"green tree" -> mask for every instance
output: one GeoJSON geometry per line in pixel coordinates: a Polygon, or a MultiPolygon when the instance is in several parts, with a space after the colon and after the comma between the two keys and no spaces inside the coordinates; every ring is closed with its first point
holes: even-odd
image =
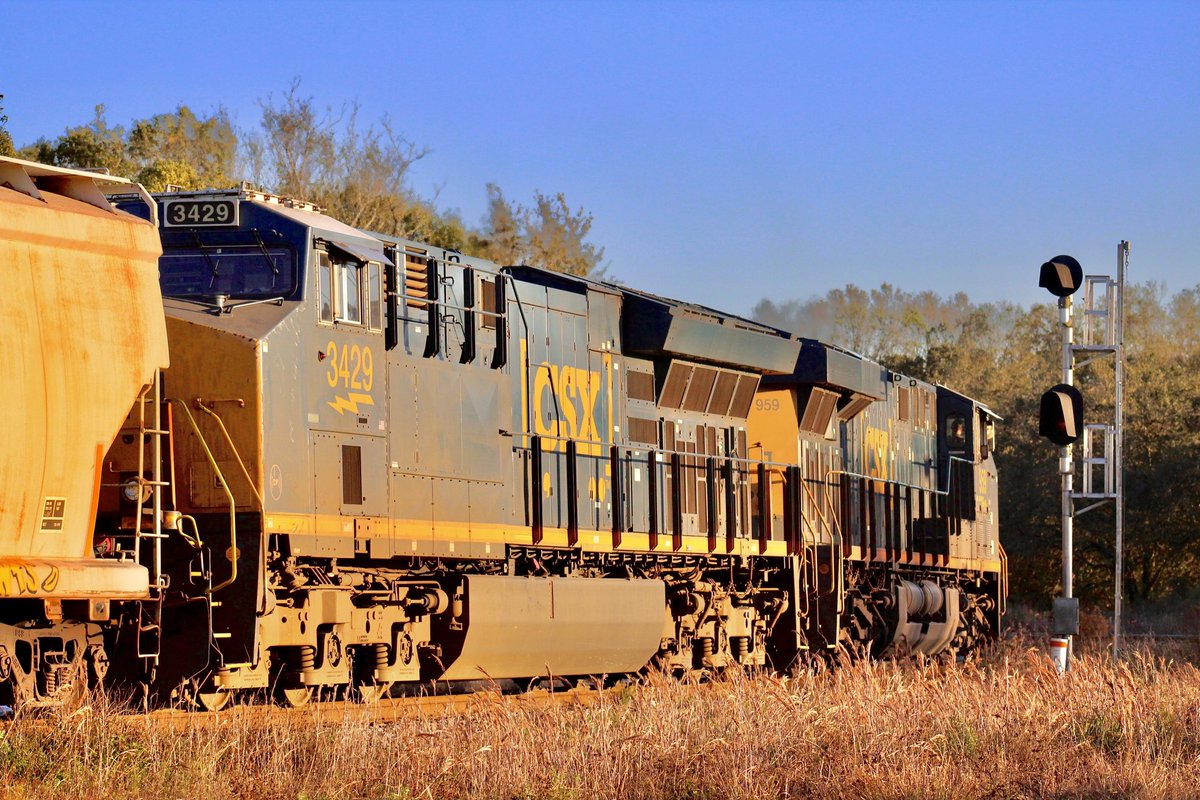
{"type": "Polygon", "coordinates": [[[536,191],[533,207],[525,212],[524,225],[529,264],[575,275],[598,277],[597,270],[603,258],[604,249],[586,241],[593,223],[593,216],[581,207],[572,212],[561,192],[549,197],[536,191]]]}
{"type": "Polygon", "coordinates": [[[582,208],[572,211],[561,192],[551,196],[536,191],[532,207],[526,208],[507,200],[497,184],[487,184],[488,210],[483,229],[474,241],[473,253],[505,265],[525,264],[581,276],[602,277],[604,270],[600,267],[604,249],[587,240],[593,223],[593,216],[582,208]]]}
{"type": "Polygon", "coordinates": [[[103,169],[114,175],[131,176],[136,173],[138,166],[128,154],[125,142],[125,129],[120,126],[113,127],[108,124],[105,115],[105,106],[101,104],[95,107],[93,119],[90,123],[70,128],[53,142],[42,139],[20,150],[22,157],[53,165],[79,169],[103,169]]]}
{"type": "Polygon", "coordinates": [[[502,265],[513,265],[521,263],[524,259],[525,248],[522,238],[520,211],[507,200],[499,186],[490,182],[486,187],[488,202],[488,210],[483,229],[473,249],[475,255],[490,259],[502,265]]]}
{"type": "Polygon", "coordinates": [[[185,106],[133,122],[128,129],[107,124],[104,106],[97,106],[91,123],[71,128],[53,140],[43,138],[21,149],[23,157],[54,165],[90,169],[99,168],[137,180],[153,192],[173,186],[189,189],[231,186],[240,171],[268,191],[316,203],[331,216],[353,227],[408,238],[509,264],[526,263],[581,275],[599,275],[603,249],[588,240],[593,220],[582,208],[571,210],[562,194],[536,194],[530,209],[509,202],[496,184],[487,185],[488,215],[481,229],[468,227],[457,212],[438,209],[437,197],[421,198],[408,183],[411,167],[430,153],[398,132],[386,116],[371,124],[362,124],[358,104],[348,104],[336,112],[301,92],[299,80],[294,80],[283,94],[260,100],[261,116],[257,130],[238,132],[223,107],[205,116],[185,106]]]}
{"type": "Polygon", "coordinates": [[[152,191],[162,191],[169,183],[189,189],[229,187],[233,183],[239,140],[227,113],[222,107],[207,116],[198,116],[187,106],[181,105],[173,113],[159,114],[134,123],[127,137],[126,148],[131,159],[140,166],[135,178],[152,191]]]}
{"type": "Polygon", "coordinates": [[[0,156],[11,156],[15,155],[15,150],[11,136],[7,129],[8,118],[3,109],[4,94],[0,94],[0,156]]]}

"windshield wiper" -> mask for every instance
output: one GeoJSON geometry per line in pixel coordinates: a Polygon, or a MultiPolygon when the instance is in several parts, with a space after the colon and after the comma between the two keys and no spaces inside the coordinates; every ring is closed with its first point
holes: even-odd
{"type": "Polygon", "coordinates": [[[206,247],[202,241],[197,230],[193,229],[191,232],[195,245],[203,257],[210,271],[210,276],[209,289],[213,289],[220,275],[218,266],[213,260],[207,251],[206,247]]]}
{"type": "Polygon", "coordinates": [[[280,276],[280,272],[264,243],[259,230],[253,230],[254,237],[260,251],[271,270],[273,275],[271,289],[274,289],[280,276]]]}

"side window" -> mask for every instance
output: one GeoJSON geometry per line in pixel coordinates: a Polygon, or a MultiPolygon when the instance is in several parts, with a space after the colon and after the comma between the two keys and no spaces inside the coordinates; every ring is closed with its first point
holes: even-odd
{"type": "Polygon", "coordinates": [[[983,432],[982,440],[980,444],[981,451],[980,456],[981,460],[986,460],[995,450],[995,428],[994,421],[981,411],[980,414],[980,426],[983,432]]]}
{"type": "Polygon", "coordinates": [[[956,414],[950,414],[946,420],[946,440],[948,449],[952,452],[960,452],[965,450],[966,446],[966,420],[962,415],[956,414]]]}
{"type": "Polygon", "coordinates": [[[332,323],[334,319],[333,268],[328,253],[318,250],[319,273],[320,311],[320,321],[332,323]]]}
{"type": "Polygon", "coordinates": [[[354,262],[335,262],[335,273],[339,297],[337,321],[355,324],[362,324],[361,304],[362,284],[361,274],[362,270],[360,265],[354,262]]]}
{"type": "Polygon", "coordinates": [[[367,266],[367,285],[368,325],[373,330],[382,330],[383,325],[382,282],[382,274],[381,265],[377,262],[369,262],[367,266]]]}
{"type": "Polygon", "coordinates": [[[377,331],[383,330],[383,283],[382,265],[375,260],[363,264],[353,260],[343,259],[324,251],[318,251],[320,322],[364,326],[377,331]]]}

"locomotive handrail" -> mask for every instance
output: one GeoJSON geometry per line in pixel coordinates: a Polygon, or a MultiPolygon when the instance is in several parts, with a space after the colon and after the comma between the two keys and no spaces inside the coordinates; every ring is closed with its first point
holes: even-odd
{"type": "MultiPolygon", "coordinates": [[[[826,480],[835,475],[839,475],[890,484],[896,486],[930,492],[944,497],[950,494],[949,486],[951,470],[946,469],[946,480],[947,488],[943,490],[936,487],[932,488],[893,479],[865,474],[843,469],[830,469],[826,474],[826,480]]],[[[949,459],[949,463],[957,462],[973,466],[975,462],[952,455],[949,459]]]]}
{"type": "MultiPolygon", "coordinates": [[[[578,443],[600,446],[615,447],[635,453],[653,451],[660,455],[670,456],[675,454],[685,457],[702,457],[706,454],[688,452],[680,450],[672,450],[647,444],[627,444],[582,440],[575,437],[564,437],[547,434],[538,434],[528,431],[519,431],[508,434],[514,438],[518,437],[535,438],[561,442],[574,441],[578,443]]],[[[726,460],[736,463],[748,465],[755,465],[762,464],[770,468],[773,473],[778,473],[793,465],[788,463],[753,459],[734,456],[721,456],[722,460],[726,460]]],[[[523,448],[529,448],[527,444],[513,446],[523,448]]],[[[604,458],[603,454],[593,457],[604,458]]]]}
{"type": "Polygon", "coordinates": [[[252,492],[261,506],[265,505],[263,498],[251,477],[237,448],[229,434],[220,416],[211,408],[204,403],[200,398],[196,398],[196,405],[215,420],[219,428],[231,450],[252,492]]]}
{"type": "MultiPolygon", "coordinates": [[[[513,449],[528,451],[540,459],[543,439],[564,445],[554,451],[567,455],[566,450],[580,443],[609,448],[608,453],[602,453],[587,456],[591,458],[610,460],[622,452],[634,455],[651,454],[655,456],[654,464],[664,469],[675,469],[677,461],[685,458],[716,457],[676,450],[667,450],[644,444],[629,444],[597,442],[548,434],[539,434],[528,431],[520,431],[506,434],[515,440],[519,438],[524,441],[514,441],[513,449]]],[[[755,474],[753,467],[761,467],[772,475],[786,475],[787,467],[795,466],[781,462],[766,461],[730,456],[724,456],[720,459],[732,469],[736,465],[740,465],[739,473],[747,478],[755,474]]],[[[652,537],[657,534],[656,471],[650,470],[648,491],[650,495],[650,533],[652,537]]],[[[672,481],[672,508],[678,508],[682,490],[681,481],[672,481]]],[[[625,520],[618,520],[618,513],[624,514],[624,503],[614,504],[613,525],[624,524],[625,520]]],[[[716,513],[714,509],[709,516],[709,540],[715,535],[716,513]]],[[[540,504],[533,503],[530,510],[536,518],[540,518],[540,504]]],[[[678,525],[673,525],[672,535],[682,535],[678,525]]],[[[540,464],[534,464],[533,468],[540,478],[540,464]]],[[[535,519],[534,527],[540,529],[540,519],[535,519]]],[[[704,466],[695,466],[688,469],[704,469],[704,466]]],[[[726,537],[734,535],[727,530],[726,537]]],[[[566,497],[571,498],[572,494],[568,492],[566,497]]],[[[769,522],[764,530],[769,531],[769,522]]],[[[625,489],[622,482],[620,489],[625,489]]]]}
{"type": "Polygon", "coordinates": [[[999,602],[999,613],[1002,615],[1007,613],[1008,571],[1008,557],[1002,543],[997,541],[1001,563],[999,602]]]}
{"type": "MultiPolygon", "coordinates": [[[[438,301],[438,306],[445,309],[467,312],[472,312],[484,316],[500,318],[504,316],[504,312],[492,312],[470,307],[460,306],[442,301],[438,301]]],[[[425,302],[432,302],[425,298],[401,292],[392,293],[398,298],[406,300],[410,299],[425,302]]],[[[397,315],[397,319],[408,322],[424,322],[429,321],[419,319],[405,315],[397,315]]]]}
{"type": "MultiPolygon", "coordinates": [[[[906,489],[926,492],[936,497],[951,498],[951,480],[954,469],[946,468],[945,473],[945,480],[946,488],[942,489],[937,486],[933,487],[928,487],[888,478],[883,478],[843,469],[831,469],[826,472],[826,483],[830,483],[832,476],[837,475],[867,481],[872,481],[906,489]]],[[[958,462],[974,468],[974,461],[956,456],[949,456],[947,463],[948,468],[958,462]]],[[[944,556],[949,559],[949,548],[944,556]]]]}
{"type": "Polygon", "coordinates": [[[216,461],[186,402],[178,398],[168,398],[167,403],[176,403],[184,412],[188,421],[197,437],[207,459],[228,499],[230,507],[230,554],[231,572],[229,578],[215,586],[208,589],[206,593],[212,595],[234,583],[238,576],[237,559],[236,516],[236,502],[227,482],[216,461]]]}
{"type": "MultiPolygon", "coordinates": [[[[833,521],[832,526],[828,521],[820,503],[813,494],[812,489],[804,479],[799,482],[816,509],[821,521],[830,532],[830,561],[831,567],[838,562],[841,551],[841,545],[843,538],[840,521],[835,514],[829,514],[833,521]]],[[[844,571],[839,567],[836,571],[836,589],[838,597],[837,609],[839,613],[844,610],[844,571]]],[[[827,494],[825,499],[832,513],[832,498],[827,494]]]]}

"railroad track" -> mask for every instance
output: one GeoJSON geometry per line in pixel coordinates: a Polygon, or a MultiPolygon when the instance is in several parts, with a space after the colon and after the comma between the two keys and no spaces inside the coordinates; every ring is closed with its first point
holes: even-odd
{"type": "Polygon", "coordinates": [[[463,694],[388,698],[369,703],[346,701],[315,702],[299,708],[290,708],[265,701],[234,705],[216,712],[175,709],[160,709],[146,713],[129,715],[127,719],[134,723],[146,723],[181,729],[209,726],[282,723],[300,718],[334,724],[343,721],[381,723],[422,718],[435,718],[451,714],[483,713],[498,708],[523,708],[556,705],[586,705],[596,702],[604,693],[599,690],[575,688],[566,690],[551,691],[542,689],[511,694],[489,691],[463,694]]]}

